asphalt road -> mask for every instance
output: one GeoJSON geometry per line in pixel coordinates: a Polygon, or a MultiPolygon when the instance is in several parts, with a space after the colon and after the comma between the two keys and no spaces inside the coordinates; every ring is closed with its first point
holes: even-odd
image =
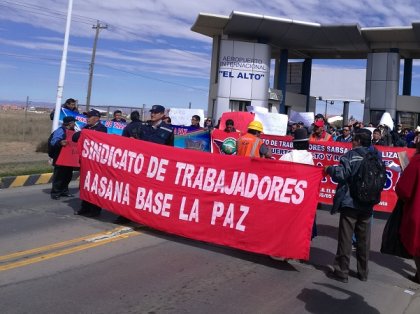
{"type": "MultiPolygon", "coordinates": [[[[352,276],[347,284],[334,281],[325,276],[328,265],[332,263],[336,247],[338,215],[331,216],[328,211],[318,210],[317,217],[319,236],[312,241],[310,262],[301,263],[297,261],[283,262],[273,260],[269,257],[190,240],[156,231],[133,223],[127,228],[112,224],[115,215],[106,211],[99,218],[88,218],[73,215],[73,210],[81,204],[78,198],[56,201],[49,199],[49,185],[0,190],[0,313],[238,313],[420,313],[420,287],[406,279],[406,275],[414,272],[413,261],[379,254],[380,238],[386,220],[376,218],[373,225],[372,245],[369,281],[363,282],[352,276]]],[[[355,271],[355,258],[351,259],[351,268],[355,271]]],[[[78,191],[73,182],[73,193],[78,191]]]]}

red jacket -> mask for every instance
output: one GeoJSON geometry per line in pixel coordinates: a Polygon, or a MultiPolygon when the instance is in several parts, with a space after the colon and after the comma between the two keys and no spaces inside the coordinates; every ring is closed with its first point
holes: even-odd
{"type": "Polygon", "coordinates": [[[416,153],[411,159],[408,166],[401,175],[396,185],[395,190],[398,196],[404,200],[403,216],[400,227],[400,238],[404,246],[411,255],[420,257],[420,153],[416,153]]]}

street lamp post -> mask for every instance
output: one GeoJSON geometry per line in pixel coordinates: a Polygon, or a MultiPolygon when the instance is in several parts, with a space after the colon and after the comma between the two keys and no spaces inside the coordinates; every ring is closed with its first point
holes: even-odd
{"type": "Polygon", "coordinates": [[[54,117],[53,116],[52,132],[58,128],[58,125],[61,107],[61,101],[63,92],[63,88],[65,75],[67,60],[67,53],[69,37],[71,21],[73,2],[73,0],[69,0],[68,7],[66,25],[64,41],[63,50],[60,69],[58,85],[57,90],[57,95],[56,99],[54,117]]]}
{"type": "Polygon", "coordinates": [[[327,110],[328,106],[327,105],[328,101],[326,99],[325,101],[325,110],[324,117],[326,120],[327,114],[327,110]]]}

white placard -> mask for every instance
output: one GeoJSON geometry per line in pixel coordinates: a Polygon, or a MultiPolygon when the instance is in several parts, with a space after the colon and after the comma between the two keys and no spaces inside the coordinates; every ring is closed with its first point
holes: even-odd
{"type": "Polygon", "coordinates": [[[298,112],[291,110],[290,117],[290,122],[295,123],[297,123],[301,121],[303,122],[305,127],[310,127],[314,121],[314,112],[298,112]]]}
{"type": "Polygon", "coordinates": [[[251,105],[246,107],[248,112],[261,113],[268,113],[268,108],[259,106],[253,106],[251,105]]]}
{"type": "Polygon", "coordinates": [[[382,125],[387,125],[391,131],[392,130],[394,129],[394,123],[390,114],[391,113],[385,112],[384,112],[380,120],[379,124],[382,125]]]}
{"type": "Polygon", "coordinates": [[[192,109],[184,108],[186,109],[178,108],[170,108],[168,114],[171,119],[171,123],[174,125],[179,125],[190,126],[191,124],[191,119],[193,115],[197,115],[201,118],[200,122],[200,126],[203,127],[205,118],[204,115],[204,110],[202,109],[192,109]]]}
{"type": "Polygon", "coordinates": [[[256,111],[254,120],[260,121],[263,125],[263,133],[271,135],[276,135],[283,136],[287,134],[287,132],[288,116],[284,114],[274,113],[263,113],[257,112],[256,111]]]}

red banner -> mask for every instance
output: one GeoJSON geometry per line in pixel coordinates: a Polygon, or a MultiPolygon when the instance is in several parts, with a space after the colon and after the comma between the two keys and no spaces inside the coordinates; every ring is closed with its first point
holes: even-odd
{"type": "MultiPolygon", "coordinates": [[[[397,152],[406,151],[409,158],[414,154],[415,150],[406,148],[382,146],[375,146],[375,148],[381,152],[383,160],[387,166],[386,170],[387,174],[387,181],[381,196],[381,202],[374,207],[375,211],[391,212],[395,205],[397,198],[395,191],[395,186],[398,180],[400,173],[393,170],[388,166],[393,162],[399,166],[400,163],[397,152]]],[[[309,149],[312,153],[315,164],[322,167],[339,163],[339,160],[342,155],[352,148],[351,143],[343,143],[330,141],[328,142],[311,142],[309,149]]],[[[264,135],[263,138],[266,144],[270,145],[273,150],[273,156],[277,159],[294,147],[291,141],[291,137],[273,136],[264,135]]],[[[322,178],[319,202],[326,204],[332,204],[335,192],[336,184],[329,176],[322,178]]]]}
{"type": "Polygon", "coordinates": [[[216,129],[214,129],[211,134],[211,140],[212,150],[210,151],[220,154],[231,155],[235,155],[236,153],[236,140],[240,137],[241,133],[239,132],[232,132],[228,133],[222,130],[216,129]]]}
{"type": "Polygon", "coordinates": [[[312,226],[319,195],[319,187],[322,176],[322,168],[273,160],[255,159],[239,156],[210,155],[204,152],[186,150],[112,135],[87,130],[83,130],[79,142],[79,149],[81,157],[80,190],[81,198],[135,221],[169,233],[258,253],[298,259],[308,259],[312,226]]]}
{"type": "Polygon", "coordinates": [[[66,130],[66,137],[67,145],[62,147],[59,155],[57,159],[56,164],[62,166],[76,167],[80,167],[79,158],[79,153],[77,143],[76,143],[72,141],[72,137],[75,132],[75,131],[70,130],[66,130]]]}
{"type": "MultiPolygon", "coordinates": [[[[398,180],[400,173],[393,170],[388,166],[393,162],[398,165],[400,164],[397,152],[405,151],[410,159],[415,152],[415,149],[383,146],[375,146],[382,154],[382,159],[387,166],[387,181],[381,196],[381,202],[373,208],[377,211],[391,212],[395,205],[397,198],[395,191],[395,186],[398,180]]],[[[343,143],[330,141],[328,142],[318,142],[310,143],[309,151],[312,152],[314,161],[316,165],[324,167],[328,165],[333,165],[338,163],[341,156],[353,147],[350,143],[343,143]]],[[[278,136],[262,134],[261,137],[266,145],[271,147],[274,159],[278,159],[284,154],[293,149],[292,136],[278,136]]],[[[332,204],[336,186],[336,183],[332,181],[331,177],[328,176],[323,178],[321,184],[319,202],[326,204],[332,204]]],[[[225,132],[219,133],[218,141],[223,142],[223,136],[225,132]]],[[[219,151],[213,150],[214,153],[220,153],[219,151]]]]}
{"type": "Polygon", "coordinates": [[[219,127],[220,130],[224,130],[225,126],[226,120],[231,119],[234,121],[234,127],[242,133],[245,134],[247,131],[249,123],[253,121],[254,119],[254,114],[249,112],[224,112],[222,115],[219,127]]]}

